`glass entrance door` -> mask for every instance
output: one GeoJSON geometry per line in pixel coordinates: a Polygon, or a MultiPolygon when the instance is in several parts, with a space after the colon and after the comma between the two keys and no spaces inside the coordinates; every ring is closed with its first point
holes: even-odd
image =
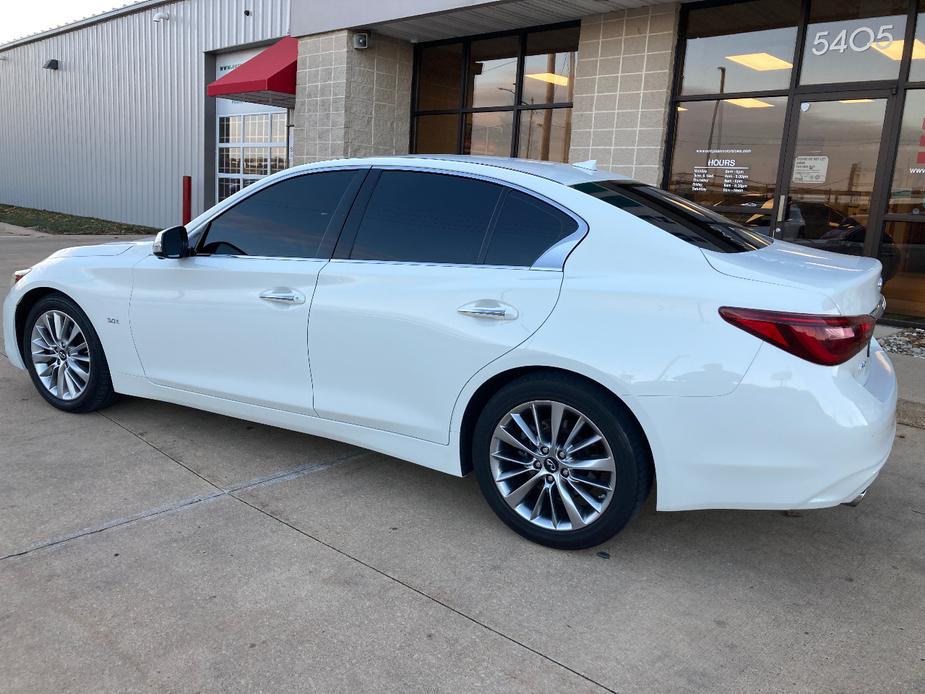
{"type": "Polygon", "coordinates": [[[774,237],[827,250],[858,255],[864,253],[867,230],[876,228],[879,214],[878,198],[885,183],[880,168],[883,133],[890,97],[876,94],[868,96],[851,95],[838,97],[803,98],[791,105],[789,139],[781,169],[780,192],[776,213],[774,237]]]}

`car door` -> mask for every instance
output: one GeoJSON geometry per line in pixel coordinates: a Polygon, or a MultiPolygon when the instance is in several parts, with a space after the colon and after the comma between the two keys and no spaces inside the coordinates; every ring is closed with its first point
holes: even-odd
{"type": "Polygon", "coordinates": [[[258,190],[212,219],[196,243],[194,256],[180,259],[145,258],[134,268],[130,315],[133,339],[147,378],[157,384],[238,401],[302,413],[313,413],[307,339],[309,310],[319,271],[329,259],[331,249],[351,203],[368,169],[351,169],[302,174],[275,182],[258,190]]]}
{"type": "Polygon", "coordinates": [[[459,392],[478,370],[520,344],[538,329],[556,304],[562,280],[561,257],[549,267],[536,261],[551,247],[575,242],[583,235],[584,223],[557,207],[526,192],[478,178],[431,171],[384,169],[371,173],[355,203],[333,259],[321,272],[312,307],[309,335],[316,412],[323,417],[443,443],[448,442],[450,417],[459,392]]]}

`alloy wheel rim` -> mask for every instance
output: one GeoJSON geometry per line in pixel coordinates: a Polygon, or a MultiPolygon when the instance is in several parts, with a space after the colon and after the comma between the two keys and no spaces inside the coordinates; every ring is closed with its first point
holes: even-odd
{"type": "Polygon", "coordinates": [[[81,329],[73,318],[60,311],[52,310],[40,315],[34,324],[31,335],[31,357],[38,379],[49,393],[59,399],[69,401],[79,398],[86,389],[90,378],[91,364],[89,346],[81,329]]]}
{"type": "Polygon", "coordinates": [[[607,440],[591,419],[576,409],[557,401],[535,400],[517,406],[508,412],[495,428],[491,442],[490,463],[492,477],[503,499],[517,514],[534,525],[548,530],[561,531],[577,530],[591,524],[602,515],[612,501],[616,478],[615,460],[607,440]]]}

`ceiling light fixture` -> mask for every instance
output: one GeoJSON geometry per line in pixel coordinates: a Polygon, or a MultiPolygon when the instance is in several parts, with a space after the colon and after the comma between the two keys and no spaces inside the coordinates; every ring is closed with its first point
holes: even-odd
{"type": "Polygon", "coordinates": [[[861,98],[857,99],[851,99],[839,100],[838,103],[847,104],[872,103],[875,100],[868,98],[861,98]]]}
{"type": "Polygon", "coordinates": [[[567,86],[569,83],[569,79],[565,76],[554,73],[550,73],[541,73],[525,74],[525,77],[563,86],[567,86]]]}
{"type": "Polygon", "coordinates": [[[728,103],[744,108],[769,108],[773,107],[773,104],[754,98],[735,98],[724,100],[728,103]]]}
{"type": "MultiPolygon", "coordinates": [[[[894,61],[899,61],[902,57],[904,46],[904,40],[896,40],[882,47],[875,42],[871,44],[872,48],[894,61]]],[[[916,38],[913,43],[912,60],[918,60],[925,59],[925,43],[916,38]]]]}
{"type": "Polygon", "coordinates": [[[765,52],[755,53],[727,56],[726,59],[735,62],[753,70],[760,71],[770,71],[790,69],[794,66],[791,63],[765,52]]]}

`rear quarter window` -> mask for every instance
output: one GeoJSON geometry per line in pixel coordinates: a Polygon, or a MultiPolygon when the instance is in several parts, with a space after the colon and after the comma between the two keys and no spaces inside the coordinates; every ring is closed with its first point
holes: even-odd
{"type": "Polygon", "coordinates": [[[652,186],[636,183],[616,181],[598,181],[578,184],[572,187],[627,212],[690,244],[709,250],[728,253],[753,251],[770,245],[770,239],[690,201],[652,186]]]}

